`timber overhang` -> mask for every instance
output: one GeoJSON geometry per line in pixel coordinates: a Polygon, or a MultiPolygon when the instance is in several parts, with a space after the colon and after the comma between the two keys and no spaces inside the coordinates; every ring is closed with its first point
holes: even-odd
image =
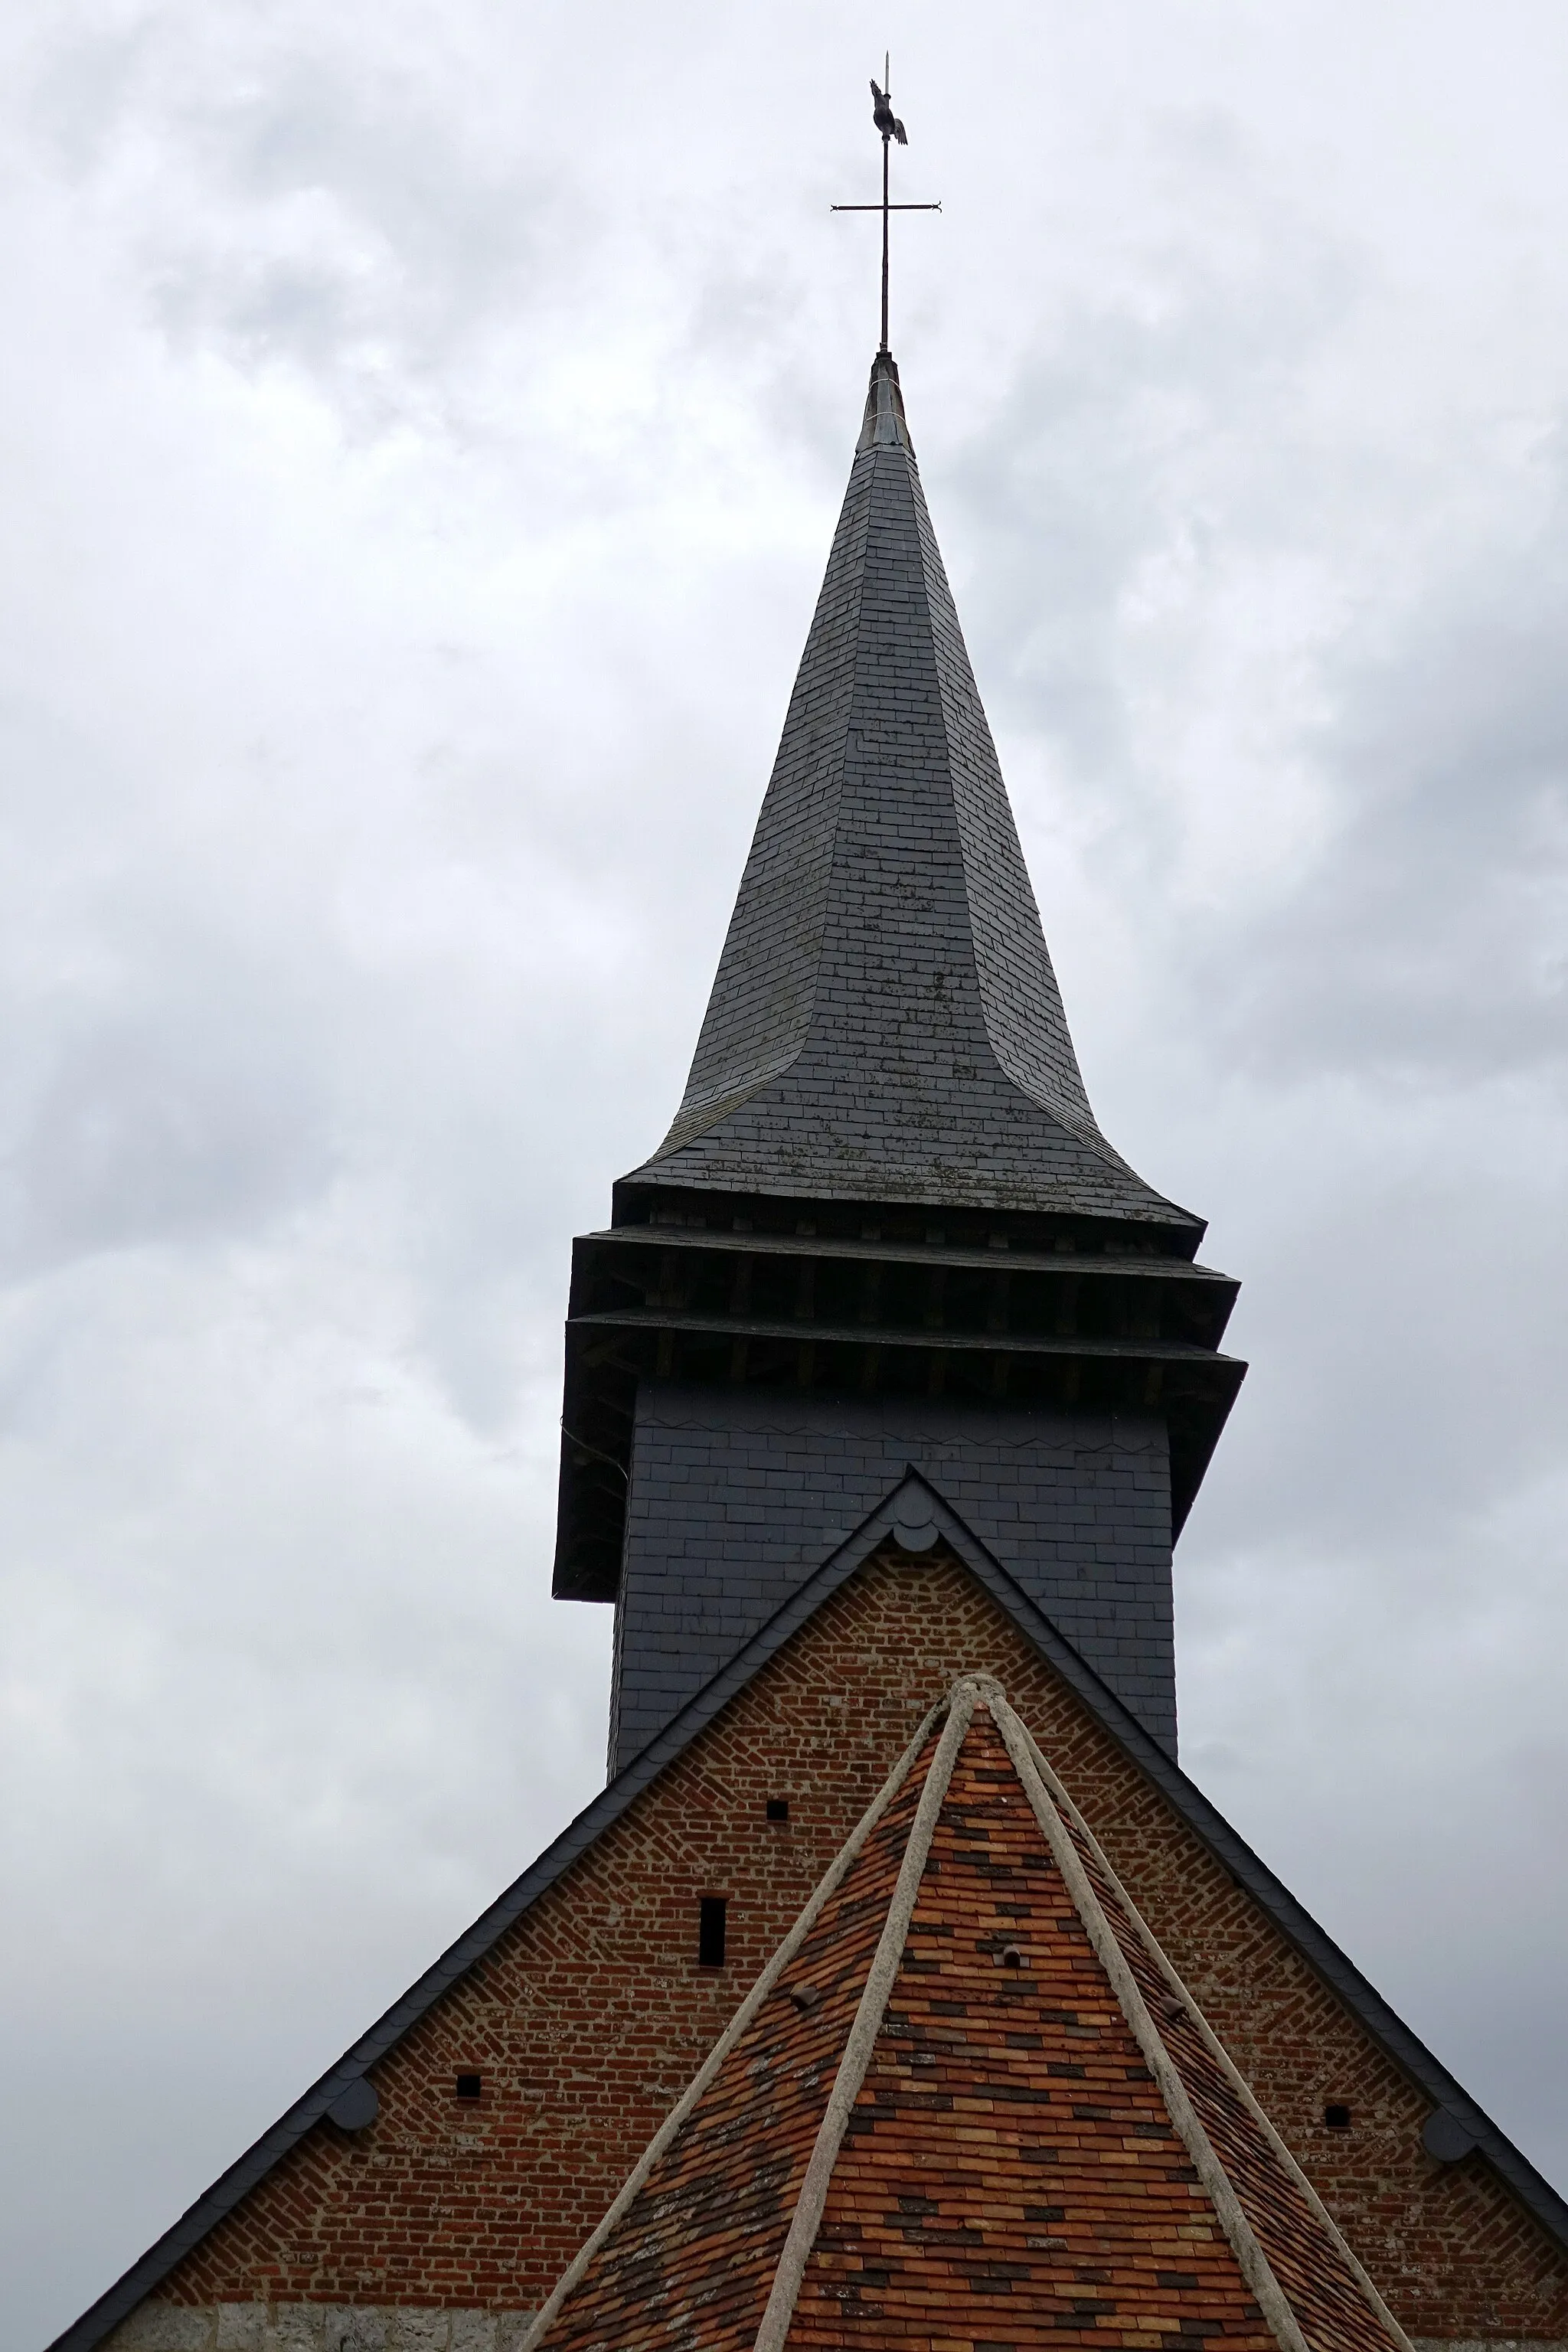
{"type": "Polygon", "coordinates": [[[558,1598],[614,1601],[619,1586],[637,1386],[643,1380],[858,1398],[935,1398],[987,1408],[1159,1414],[1170,1433],[1173,1533],[1184,1522],[1247,1368],[1219,1347],[1239,1286],[1228,1276],[1193,1262],[1191,1231],[1152,1234],[1115,1219],[943,1218],[928,1210],[847,1213],[844,1204],[706,1197],[699,1210],[629,1187],[617,1194],[617,1223],[575,1241],[568,1321],[554,1591],[558,1598]]]}

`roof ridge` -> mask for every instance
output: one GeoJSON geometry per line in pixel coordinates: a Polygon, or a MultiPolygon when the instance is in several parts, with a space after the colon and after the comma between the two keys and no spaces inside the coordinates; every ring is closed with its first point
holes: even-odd
{"type": "MultiPolygon", "coordinates": [[[[1045,1759],[997,1684],[986,1702],[1091,1943],[1237,2256],[1237,2261],[1283,2352],[1313,2352],[1288,2298],[1140,1989],[1071,1836],[1068,1835],[1043,1773],[1045,1759]]],[[[1351,2263],[1359,2286],[1402,2352],[1413,2350],[1321,2202],[1313,2196],[1314,2217],[1326,2224],[1339,2250],[1351,2263]]],[[[1205,2024],[1205,2038],[1236,2087],[1244,2081],[1205,2024]]],[[[1178,1983],[1152,1935],[1139,1920],[1151,1958],[1178,1983]]],[[[1266,2121],[1256,2099],[1244,2094],[1254,2121],[1266,2121]]],[[[1276,2134],[1265,2125],[1277,2154],[1284,2149],[1276,2134]]],[[[1300,2185],[1308,2186],[1298,2167],[1286,2158],[1300,2185]]]]}
{"type": "Polygon", "coordinates": [[[1005,1077],[1109,1165],[1142,1187],[1143,1181],[1102,1133],[1089,1098],[1068,1027],[1032,882],[1015,825],[999,824],[986,786],[1000,787],[1002,814],[1012,814],[910,443],[909,455],[921,572],[931,628],[942,730],[947,741],[954,806],[959,821],[975,971],[986,1038],[1005,1077]],[[989,857],[976,856],[976,841],[984,839],[989,857]]]}
{"type": "Polygon", "coordinates": [[[1376,2312],[1395,2340],[1409,2352],[1409,2341],[1309,2178],[1268,2116],[1116,1873],[1093,1830],[1044,1755],[1028,1727],[1016,1717],[1004,1697],[1003,1704],[1019,1730],[1029,1759],[1051,1797],[1089,1850],[1152,1962],[1160,1971],[1232,2087],[1268,2139],[1271,2148],[1339,2249],[1376,2312]]]}
{"type": "Polygon", "coordinates": [[[613,2202],[530,2326],[517,2351],[527,2352],[542,2336],[606,2238],[637,2196],[652,2170],[772,1992],[904,1785],[950,1702],[946,1694],[929,1711],[852,1833],[830,1864],[793,1926],[763,1970],[699,2071],[658,2130],[613,2202]]]}
{"type": "MultiPolygon", "coordinates": [[[[943,1701],[948,1717],[927,1774],[901,1861],[892,1899],[803,2179],[752,2352],[783,2352],[809,2258],[817,2237],[831,2180],[852,2110],[859,2095],[901,1959],[941,1811],[977,1699],[973,1685],[960,1682],[943,1701]]],[[[531,2336],[521,2350],[531,2352],[531,2336]]]]}

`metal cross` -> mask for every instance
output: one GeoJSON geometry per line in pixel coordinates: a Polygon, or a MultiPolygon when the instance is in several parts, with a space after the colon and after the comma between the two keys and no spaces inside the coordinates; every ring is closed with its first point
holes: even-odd
{"type": "Polygon", "coordinates": [[[893,204],[889,202],[889,145],[896,130],[900,143],[907,143],[901,123],[896,123],[891,112],[890,93],[890,57],[885,58],[883,88],[875,114],[882,139],[882,195],[879,205],[832,205],[833,212],[879,212],[882,225],[880,352],[889,352],[889,215],[893,211],[913,210],[942,211],[942,203],[918,204],[893,204]]]}

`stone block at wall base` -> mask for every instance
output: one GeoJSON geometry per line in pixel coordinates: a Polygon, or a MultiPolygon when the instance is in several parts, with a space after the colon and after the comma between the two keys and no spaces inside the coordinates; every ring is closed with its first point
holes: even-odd
{"type": "Polygon", "coordinates": [[[517,2352],[533,2313],[287,2303],[227,2304],[201,2308],[148,2299],[108,2337],[103,2352],[517,2352]]]}
{"type": "MultiPolygon", "coordinates": [[[[297,2304],[233,2304],[200,2308],[149,2300],[130,2315],[106,2342],[103,2352],[517,2352],[533,2315],[530,2312],[492,2313],[475,2310],[297,2304]]],[[[1514,2338],[1446,2338],[1413,2337],[1414,2352],[1568,2352],[1568,2341],[1514,2338]]]]}

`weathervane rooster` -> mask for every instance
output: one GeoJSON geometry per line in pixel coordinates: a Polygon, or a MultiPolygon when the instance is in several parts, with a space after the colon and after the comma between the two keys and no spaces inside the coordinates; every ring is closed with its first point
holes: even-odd
{"type": "Polygon", "coordinates": [[[873,79],[869,84],[874,101],[873,117],[875,126],[884,139],[890,137],[901,145],[908,145],[907,136],[903,123],[892,111],[890,95],[883,90],[873,79]]]}
{"type": "Polygon", "coordinates": [[[879,212],[882,224],[881,318],[880,352],[889,352],[889,218],[892,211],[941,211],[941,203],[892,203],[889,192],[890,143],[909,144],[903,122],[892,112],[890,98],[890,56],[885,59],[884,79],[889,88],[884,88],[872,79],[870,85],[873,100],[873,121],[882,140],[882,192],[880,204],[834,205],[834,212],[879,212]]]}

